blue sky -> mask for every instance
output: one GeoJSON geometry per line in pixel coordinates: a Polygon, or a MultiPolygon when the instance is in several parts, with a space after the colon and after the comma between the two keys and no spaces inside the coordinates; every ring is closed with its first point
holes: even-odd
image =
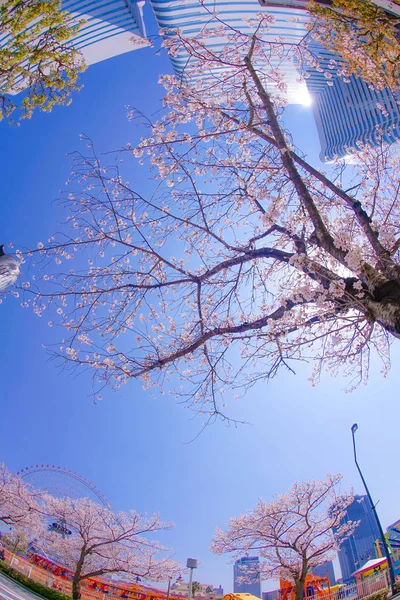
{"type": "MultiPolygon", "coordinates": [[[[0,390],[1,408],[0,431],[1,457],[13,471],[37,463],[59,464],[84,475],[98,486],[116,509],[135,509],[148,512],[159,511],[162,517],[177,526],[159,538],[176,550],[176,558],[184,562],[189,555],[202,561],[195,578],[204,583],[222,584],[226,592],[232,591],[232,568],[228,557],[213,557],[208,546],[216,526],[224,526],[230,516],[235,516],[254,506],[259,496],[269,500],[274,494],[286,491],[294,481],[323,477],[326,472],[343,472],[345,488],[354,485],[355,492],[363,492],[352,458],[350,425],[357,420],[359,459],[384,526],[400,518],[398,505],[399,481],[397,472],[398,430],[399,349],[394,347],[392,371],[387,379],[381,379],[378,368],[373,368],[370,384],[349,395],[344,392],[345,382],[327,377],[315,389],[307,382],[308,368],[300,368],[296,377],[284,372],[270,384],[258,384],[240,400],[228,402],[229,415],[252,424],[235,427],[217,422],[192,443],[202,424],[166,396],[154,400],[135,383],[125,386],[119,395],[107,391],[98,406],[92,404],[90,381],[83,375],[76,379],[50,361],[41,344],[52,342],[56,333],[28,310],[21,308],[19,300],[8,296],[0,306],[0,329],[2,333],[2,356],[0,364],[0,390]]],[[[69,176],[70,163],[66,153],[79,147],[79,133],[90,135],[99,151],[115,149],[136,137],[134,126],[126,120],[127,103],[149,113],[159,109],[163,91],[157,82],[159,74],[171,71],[167,57],[147,48],[94,65],[83,76],[84,87],[68,108],[59,107],[50,114],[37,114],[18,128],[1,125],[2,201],[0,205],[1,240],[26,247],[47,239],[63,216],[55,201],[69,176]]],[[[319,148],[311,110],[298,106],[289,108],[287,120],[299,145],[316,161],[319,148]]]]}

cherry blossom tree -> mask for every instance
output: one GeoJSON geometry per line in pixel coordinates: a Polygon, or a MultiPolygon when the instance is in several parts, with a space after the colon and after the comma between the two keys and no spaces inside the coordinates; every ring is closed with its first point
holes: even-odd
{"type": "Polygon", "coordinates": [[[400,42],[400,21],[369,0],[333,0],[330,5],[322,4],[315,0],[311,0],[308,9],[318,19],[312,25],[313,36],[324,46],[342,58],[346,63],[342,66],[348,75],[352,74],[365,80],[380,89],[387,87],[394,91],[398,90],[399,84],[400,42]]]}
{"type": "Polygon", "coordinates": [[[278,66],[291,55],[299,61],[307,56],[307,49],[266,42],[271,17],[263,12],[250,35],[216,21],[211,38],[207,28],[195,38],[184,38],[179,31],[166,34],[165,44],[173,56],[184,47],[189,57],[185,80],[168,75],[161,79],[166,89],[165,114],[155,123],[131,109],[130,118],[148,126],[150,132],[135,146],[120,150],[118,160],[132,160],[132,153],[140,165],[148,165],[155,179],[152,190],[128,182],[124,164],[104,162],[87,138],[85,152],[75,154],[70,193],[63,201],[69,214],[61,232],[28,254],[46,273],[22,284],[26,291],[22,306],[33,304],[36,314],[46,316],[50,326],[63,325],[62,342],[52,351],[72,366],[87,366],[93,373],[96,389],[112,384],[117,387],[139,377],[146,388],[157,383],[173,389],[189,408],[213,416],[223,414],[224,392],[275,376],[282,367],[293,371],[296,361],[314,361],[312,380],[317,381],[324,366],[333,376],[340,372],[349,377],[349,389],[368,378],[370,359],[380,357],[384,374],[390,366],[390,344],[400,336],[400,239],[399,220],[400,162],[383,143],[377,148],[356,148],[358,163],[349,177],[343,163],[326,172],[316,169],[293,144],[290,133],[284,129],[285,82],[278,66]],[[216,37],[223,42],[219,47],[210,43],[216,37]]]}
{"type": "Polygon", "coordinates": [[[44,529],[40,538],[41,546],[51,555],[74,572],[72,587],[74,600],[80,598],[81,583],[89,578],[114,573],[124,573],[152,581],[162,581],[174,576],[180,570],[179,565],[170,558],[168,550],[157,542],[148,540],[148,535],[154,532],[169,529],[171,524],[162,522],[157,514],[151,516],[141,515],[134,511],[117,513],[108,507],[101,506],[88,499],[55,498],[48,495],[42,510],[44,515],[61,523],[66,534],[62,535],[53,528],[44,529]]]}
{"type": "Polygon", "coordinates": [[[23,532],[28,535],[34,536],[41,529],[42,523],[42,519],[39,513],[39,493],[29,488],[19,476],[10,472],[4,463],[0,463],[0,521],[10,526],[16,531],[18,535],[23,532]]]}
{"type": "MultiPolygon", "coordinates": [[[[294,583],[296,592],[296,600],[302,600],[306,575],[315,567],[332,557],[342,541],[352,534],[357,524],[345,519],[346,509],[353,501],[352,494],[337,494],[342,475],[328,475],[325,481],[312,481],[300,484],[294,484],[289,492],[276,497],[273,501],[267,503],[260,498],[254,509],[241,516],[230,519],[226,532],[218,529],[212,544],[212,551],[217,554],[229,553],[236,557],[240,557],[248,553],[259,554],[260,562],[257,568],[261,579],[272,578],[288,579],[294,583]]],[[[243,570],[243,579],[253,577],[252,569],[243,570]]]]}

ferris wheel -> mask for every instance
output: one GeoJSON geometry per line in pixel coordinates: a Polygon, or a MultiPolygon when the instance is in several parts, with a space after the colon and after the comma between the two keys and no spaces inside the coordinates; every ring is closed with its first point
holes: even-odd
{"type": "Polygon", "coordinates": [[[38,464],[22,469],[16,473],[27,483],[35,489],[45,491],[58,498],[70,498],[74,499],[87,498],[106,507],[110,506],[106,498],[96,486],[78,473],[60,466],[45,464],[38,464]]]}

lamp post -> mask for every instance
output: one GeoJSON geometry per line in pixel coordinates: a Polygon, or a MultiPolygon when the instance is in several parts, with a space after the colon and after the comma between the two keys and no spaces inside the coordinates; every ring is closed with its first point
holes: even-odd
{"type": "Polygon", "coordinates": [[[195,559],[189,558],[188,557],[186,567],[190,570],[189,583],[188,596],[188,600],[191,600],[192,596],[192,585],[193,571],[198,565],[198,561],[195,559]]]}
{"type": "MultiPolygon", "coordinates": [[[[170,596],[171,584],[172,577],[171,575],[168,579],[168,584],[166,600],[169,600],[170,596]]],[[[179,573],[178,579],[177,577],[176,583],[180,583],[182,579],[181,575],[179,573]]]]}
{"type": "Polygon", "coordinates": [[[394,571],[392,562],[389,550],[380,521],[377,514],[376,508],[373,502],[368,488],[365,480],[362,473],[359,465],[357,461],[356,448],[355,438],[355,434],[359,426],[356,423],[351,427],[353,443],[354,459],[356,465],[372,508],[373,513],[375,517],[378,528],[382,542],[384,550],[385,555],[387,560],[391,591],[393,596],[396,594],[396,583],[394,571]]]}
{"type": "Polygon", "coordinates": [[[4,246],[0,244],[0,291],[6,288],[17,280],[20,273],[19,262],[11,255],[6,255],[4,252],[4,246]]]}
{"type": "MultiPolygon", "coordinates": [[[[169,600],[170,596],[171,586],[172,577],[171,575],[168,579],[168,583],[166,600],[169,600]]],[[[180,573],[176,580],[175,585],[178,584],[180,584],[182,580],[182,577],[180,573]]]]}
{"type": "Polygon", "coordinates": [[[169,577],[168,580],[168,584],[166,600],[169,600],[170,596],[170,592],[171,580],[173,578],[169,577]]]}

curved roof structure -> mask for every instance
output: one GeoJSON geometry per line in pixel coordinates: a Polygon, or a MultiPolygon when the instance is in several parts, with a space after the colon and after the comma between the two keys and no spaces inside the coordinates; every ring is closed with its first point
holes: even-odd
{"type": "MultiPolygon", "coordinates": [[[[143,16],[143,10],[144,0],[62,0],[61,8],[71,15],[71,22],[84,21],[77,35],[70,40],[71,44],[81,52],[88,66],[124,53],[150,45],[146,37],[146,31],[143,16]]],[[[25,86],[22,77],[17,77],[15,87],[12,93],[17,95],[25,86]]],[[[7,35],[0,42],[0,48],[5,47],[9,38],[7,35]]],[[[4,0],[0,0],[1,5],[4,0]]]]}
{"type": "Polygon", "coordinates": [[[147,45],[145,40],[146,34],[142,10],[144,1],[124,0],[63,0],[62,8],[71,13],[72,16],[86,21],[73,41],[74,46],[81,51],[88,65],[96,63],[109,58],[147,45]]]}

